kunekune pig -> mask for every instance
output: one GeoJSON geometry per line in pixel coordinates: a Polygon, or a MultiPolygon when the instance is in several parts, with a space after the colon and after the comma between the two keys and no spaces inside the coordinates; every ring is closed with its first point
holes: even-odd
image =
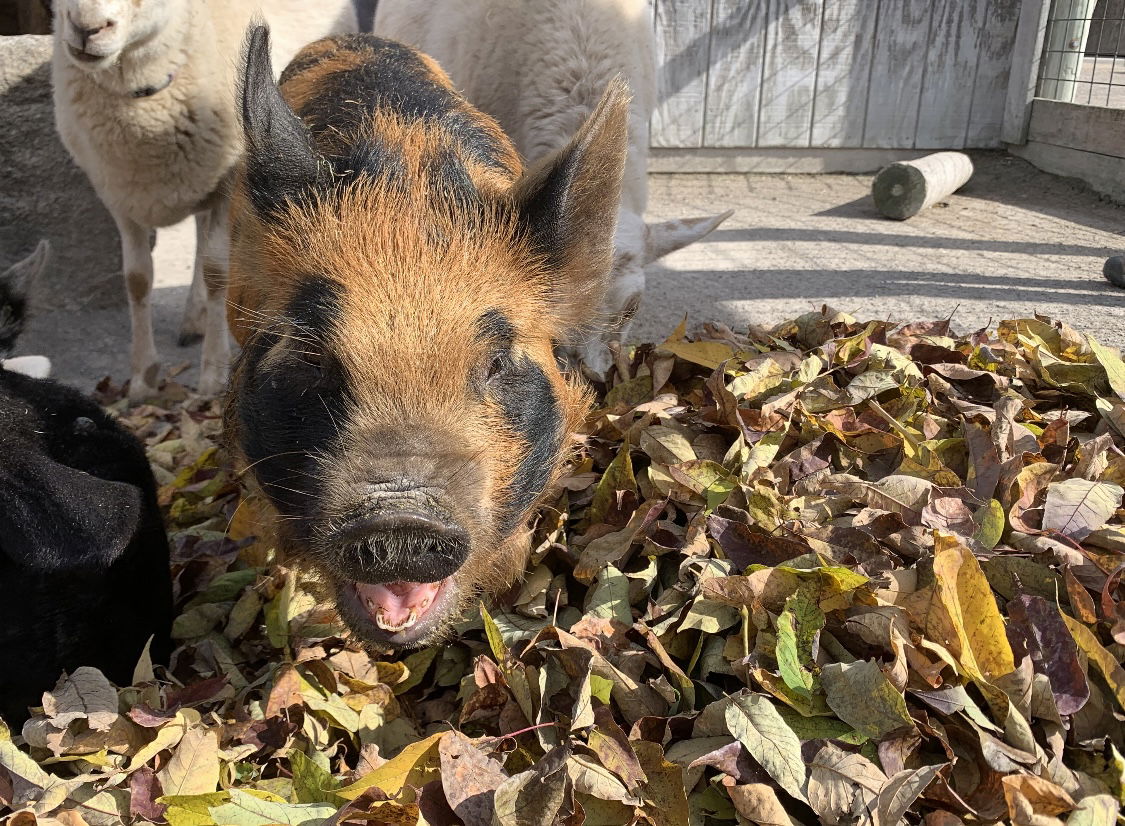
{"type": "Polygon", "coordinates": [[[528,519],[556,479],[590,398],[577,379],[561,373],[552,348],[594,316],[610,271],[627,131],[628,90],[615,81],[568,146],[528,171],[496,122],[467,103],[432,59],[399,43],[366,35],[332,37],[308,45],[274,82],[268,56],[268,31],[260,26],[248,38],[242,105],[247,148],[232,202],[231,327],[243,347],[227,402],[226,427],[229,445],[248,478],[272,506],[279,548],[316,569],[350,629],[367,642],[398,648],[433,642],[479,598],[508,586],[521,575],[528,557],[528,519]]]}
{"type": "MultiPolygon", "coordinates": [[[[137,440],[92,400],[73,389],[47,379],[34,378],[0,367],[0,718],[18,726],[63,673],[84,665],[99,668],[112,681],[126,685],[150,635],[153,661],[165,660],[170,652],[172,601],[168,542],[157,502],[156,485],[144,451],[137,440]]],[[[27,287],[34,278],[16,267],[0,276],[0,345],[9,346],[23,325],[27,287]]]]}

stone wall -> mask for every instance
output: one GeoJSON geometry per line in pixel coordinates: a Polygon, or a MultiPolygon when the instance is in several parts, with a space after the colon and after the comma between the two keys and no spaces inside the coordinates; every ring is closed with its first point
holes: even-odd
{"type": "Polygon", "coordinates": [[[84,173],[76,167],[59,140],[55,131],[50,74],[51,36],[40,35],[0,37],[0,122],[3,126],[3,138],[0,142],[0,268],[29,253],[43,236],[50,240],[54,250],[53,260],[34,297],[34,304],[47,309],[76,309],[83,306],[104,307],[124,304],[118,233],[114,223],[92,189],[84,173]]]}

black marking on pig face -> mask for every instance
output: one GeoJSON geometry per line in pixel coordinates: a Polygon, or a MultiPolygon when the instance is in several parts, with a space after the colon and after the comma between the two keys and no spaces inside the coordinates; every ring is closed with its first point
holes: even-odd
{"type": "Polygon", "coordinates": [[[486,371],[486,390],[500,405],[510,426],[526,443],[526,451],[510,484],[505,504],[498,516],[500,532],[506,535],[517,527],[549,481],[554,470],[555,461],[562,444],[562,414],[551,382],[541,367],[525,355],[515,357],[510,349],[516,332],[509,320],[497,309],[483,314],[478,323],[479,335],[494,344],[486,371]]]}
{"type": "Polygon", "coordinates": [[[302,281],[278,323],[254,336],[240,358],[247,360],[240,374],[243,387],[236,395],[241,446],[262,490],[290,525],[297,537],[305,538],[324,492],[317,456],[329,452],[340,440],[339,424],[348,406],[351,394],[347,379],[327,347],[341,314],[342,286],[330,279],[311,277],[302,281]]]}

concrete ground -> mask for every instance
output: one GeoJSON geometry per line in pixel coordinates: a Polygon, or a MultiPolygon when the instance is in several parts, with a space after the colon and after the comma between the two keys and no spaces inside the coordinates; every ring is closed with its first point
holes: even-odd
{"type": "MultiPolygon", "coordinates": [[[[1113,346],[1125,349],[1125,290],[1114,288],[1100,276],[1103,262],[1108,255],[1125,253],[1125,209],[1104,200],[1084,186],[1043,173],[1023,161],[1001,153],[975,155],[978,171],[967,186],[946,202],[904,223],[882,219],[869,199],[871,176],[829,175],[656,175],[651,180],[650,217],[657,220],[736,209],[736,215],[705,241],[674,254],[650,268],[646,295],[634,328],[635,340],[661,340],[688,314],[690,325],[717,319],[737,328],[748,323],[771,325],[826,303],[859,316],[911,321],[953,316],[955,329],[967,331],[1008,318],[1025,317],[1037,312],[1061,319],[1113,346]]],[[[43,313],[33,320],[19,351],[51,356],[57,377],[88,389],[106,374],[122,381],[128,374],[129,321],[124,308],[100,311],[43,313]]],[[[175,336],[190,277],[195,233],[190,223],[161,232],[157,246],[157,287],[154,298],[158,346],[166,365],[198,361],[198,347],[177,348],[175,336]]],[[[194,381],[194,368],[180,378],[194,381]]]]}

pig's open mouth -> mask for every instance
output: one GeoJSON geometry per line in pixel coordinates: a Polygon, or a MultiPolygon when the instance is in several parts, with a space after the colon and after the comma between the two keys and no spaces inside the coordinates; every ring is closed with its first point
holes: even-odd
{"type": "Polygon", "coordinates": [[[433,583],[397,582],[370,584],[353,581],[340,583],[337,587],[337,603],[341,616],[357,635],[370,642],[398,647],[407,647],[424,643],[445,625],[453,600],[451,577],[433,583]]]}

